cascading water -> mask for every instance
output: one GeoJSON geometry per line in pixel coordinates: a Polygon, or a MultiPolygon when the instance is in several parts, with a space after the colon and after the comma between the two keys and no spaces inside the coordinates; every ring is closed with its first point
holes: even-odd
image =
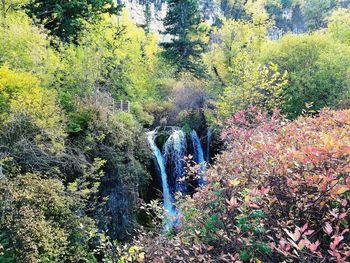
{"type": "MultiPolygon", "coordinates": [[[[194,154],[194,161],[201,166],[200,170],[200,174],[204,172],[206,167],[206,163],[204,159],[204,155],[202,146],[200,140],[196,131],[194,130],[192,130],[190,134],[192,143],[193,144],[194,154]]],[[[198,185],[201,186],[205,185],[205,180],[201,175],[198,179],[198,185]]]]}
{"type": "MultiPolygon", "coordinates": [[[[154,142],[158,131],[157,129],[148,133],[148,140],[154,155],[156,163],[162,182],[164,211],[165,210],[168,216],[166,222],[166,230],[168,230],[172,227],[178,224],[179,213],[173,203],[175,193],[180,192],[184,195],[188,193],[188,182],[184,180],[184,171],[185,163],[184,158],[187,152],[186,134],[180,129],[175,127],[171,127],[171,133],[163,147],[163,154],[154,142]]],[[[195,130],[191,130],[190,137],[192,142],[194,154],[194,161],[202,166],[199,172],[203,173],[206,168],[206,164],[204,157],[203,149],[199,138],[195,130]]],[[[199,177],[198,182],[199,186],[205,185],[205,181],[203,177],[199,177]]]]}
{"type": "Polygon", "coordinates": [[[173,180],[174,178],[175,184],[175,192],[180,192],[183,194],[187,194],[187,183],[182,180],[184,173],[184,157],[186,154],[187,145],[186,144],[186,137],[183,131],[179,129],[174,131],[170,136],[166,142],[164,146],[164,158],[167,164],[171,169],[171,176],[173,180]]]}
{"type": "Polygon", "coordinates": [[[154,155],[161,177],[163,193],[163,201],[164,209],[167,213],[168,219],[166,222],[166,229],[170,229],[173,226],[177,216],[177,212],[176,209],[173,204],[173,198],[169,188],[168,180],[166,170],[165,162],[162,154],[155,142],[155,139],[156,131],[152,131],[147,134],[148,140],[154,155]]]}
{"type": "Polygon", "coordinates": [[[212,129],[210,126],[207,131],[207,138],[206,153],[206,160],[207,164],[210,164],[210,149],[212,138],[212,129]]]}

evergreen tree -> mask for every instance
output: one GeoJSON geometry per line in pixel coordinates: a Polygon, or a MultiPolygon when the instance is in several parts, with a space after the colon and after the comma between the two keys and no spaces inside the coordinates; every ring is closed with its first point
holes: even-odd
{"type": "Polygon", "coordinates": [[[121,6],[116,4],[114,0],[73,0],[69,1],[53,0],[30,0],[27,6],[29,16],[37,18],[49,31],[52,35],[57,36],[62,40],[65,41],[75,40],[77,36],[83,27],[84,21],[91,22],[98,18],[100,15],[105,13],[110,14],[118,14],[120,10],[121,6]]]}
{"type": "Polygon", "coordinates": [[[203,74],[203,68],[200,63],[201,59],[201,55],[204,50],[204,43],[198,34],[201,31],[199,26],[201,21],[197,0],[168,0],[168,11],[164,21],[165,31],[164,33],[171,36],[172,40],[169,42],[163,43],[164,51],[161,55],[168,60],[177,68],[177,72],[188,71],[198,76],[203,74]]]}

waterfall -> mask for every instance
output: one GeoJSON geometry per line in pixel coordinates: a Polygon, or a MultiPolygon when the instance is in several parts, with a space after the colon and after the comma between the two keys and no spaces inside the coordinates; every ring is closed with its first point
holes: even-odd
{"type": "Polygon", "coordinates": [[[184,157],[186,154],[186,147],[187,149],[186,141],[186,137],[183,131],[179,129],[174,131],[170,136],[166,142],[164,146],[164,157],[166,162],[171,168],[172,174],[171,172],[172,178],[175,182],[175,189],[174,187],[175,192],[180,192],[186,195],[187,191],[187,183],[181,180],[184,174],[184,157]]]}
{"type": "MultiPolygon", "coordinates": [[[[198,165],[199,163],[201,167],[199,172],[202,173],[205,171],[206,165],[204,158],[203,149],[200,140],[196,131],[194,130],[192,130],[190,134],[192,143],[193,144],[194,154],[194,160],[198,165]]],[[[199,177],[201,178],[198,178],[198,184],[199,186],[203,186],[206,183],[203,177],[199,177]]]]}
{"type": "MultiPolygon", "coordinates": [[[[174,205],[174,193],[181,192],[184,196],[188,191],[188,181],[183,180],[185,175],[184,171],[185,163],[184,158],[187,153],[187,145],[186,134],[180,129],[175,127],[171,127],[169,138],[166,141],[163,147],[163,152],[157,147],[155,140],[158,130],[155,130],[147,133],[149,143],[154,155],[159,174],[161,178],[164,202],[163,200],[164,209],[167,215],[166,224],[166,230],[168,230],[179,223],[179,212],[174,205]]],[[[200,174],[204,173],[206,166],[202,145],[196,131],[192,130],[190,136],[194,152],[194,161],[201,165],[200,174]]],[[[200,187],[206,184],[206,182],[202,176],[197,180],[200,187]]]]}
{"type": "Polygon", "coordinates": [[[156,131],[152,131],[147,134],[148,140],[154,155],[161,176],[163,195],[163,201],[164,209],[168,215],[168,219],[166,223],[166,229],[170,229],[171,226],[172,228],[173,223],[176,219],[177,212],[176,209],[173,204],[172,199],[172,195],[169,188],[168,180],[166,170],[165,162],[161,152],[157,146],[155,142],[155,139],[156,131]]]}
{"type": "Polygon", "coordinates": [[[210,163],[210,149],[212,138],[212,129],[210,126],[207,131],[207,138],[206,153],[206,161],[209,165],[210,163]]]}

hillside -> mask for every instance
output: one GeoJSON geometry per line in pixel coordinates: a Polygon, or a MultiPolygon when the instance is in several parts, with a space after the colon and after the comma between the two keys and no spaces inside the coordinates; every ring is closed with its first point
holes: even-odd
{"type": "Polygon", "coordinates": [[[0,263],[85,262],[329,262],[344,263],[350,261],[350,166],[350,113],[350,1],[346,0],[159,0],[127,1],[101,0],[1,0],[0,7],[0,263]]]}

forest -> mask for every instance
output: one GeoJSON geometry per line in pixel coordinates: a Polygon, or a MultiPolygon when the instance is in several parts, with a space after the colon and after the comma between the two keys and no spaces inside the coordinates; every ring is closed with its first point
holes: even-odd
{"type": "Polygon", "coordinates": [[[350,0],[89,0],[0,0],[0,263],[99,262],[116,263],[139,262],[169,263],[174,262],[332,262],[343,263],[350,262],[350,0]]]}

